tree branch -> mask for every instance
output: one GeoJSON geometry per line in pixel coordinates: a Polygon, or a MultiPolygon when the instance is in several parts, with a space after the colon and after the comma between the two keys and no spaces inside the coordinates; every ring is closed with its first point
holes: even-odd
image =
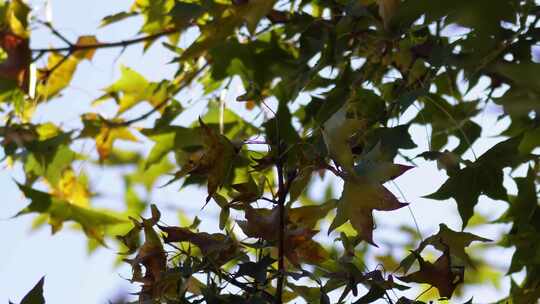
{"type": "Polygon", "coordinates": [[[73,46],[74,44],[68,39],[54,28],[50,22],[40,21],[37,22],[47,27],[52,33],[54,35],[57,37],[69,46],[73,46]]]}
{"type": "MultiPolygon", "coordinates": [[[[277,160],[276,166],[278,178],[278,208],[279,218],[278,241],[278,274],[276,292],[276,304],[282,304],[283,285],[285,280],[284,259],[284,247],[285,225],[285,212],[284,208],[285,200],[287,193],[285,189],[283,173],[283,164],[281,158],[277,160]]],[[[278,142],[278,147],[280,144],[278,142]]]]}
{"type": "Polygon", "coordinates": [[[283,161],[281,153],[282,148],[280,143],[278,143],[278,155],[280,155],[277,160],[276,165],[278,180],[278,199],[277,201],[279,217],[278,246],[278,265],[277,282],[275,302],[277,304],[282,304],[283,287],[286,280],[286,274],[284,262],[285,256],[285,249],[286,217],[285,203],[291,184],[296,177],[296,170],[292,174],[288,174],[285,178],[284,173],[283,161]]]}
{"type": "Polygon", "coordinates": [[[130,45],[157,39],[163,36],[169,35],[175,33],[179,32],[183,29],[177,28],[172,28],[157,33],[136,38],[128,40],[123,40],[115,42],[104,43],[90,44],[81,45],[73,44],[65,47],[51,48],[41,48],[31,49],[31,51],[36,53],[61,52],[68,52],[72,53],[77,51],[95,49],[125,47],[130,45]]]}

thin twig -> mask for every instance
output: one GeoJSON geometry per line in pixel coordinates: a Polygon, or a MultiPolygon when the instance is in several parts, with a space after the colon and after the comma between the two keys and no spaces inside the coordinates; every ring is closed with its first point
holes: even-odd
{"type": "Polygon", "coordinates": [[[125,47],[129,45],[136,44],[160,38],[160,37],[168,35],[179,32],[183,29],[181,28],[172,28],[157,33],[136,38],[128,40],[123,40],[115,42],[103,43],[90,44],[72,45],[66,47],[50,48],[41,48],[31,49],[32,52],[40,53],[57,52],[74,52],[84,50],[97,49],[108,48],[125,47]]]}
{"type": "Polygon", "coordinates": [[[70,41],[63,35],[54,28],[50,22],[42,21],[36,21],[39,23],[47,27],[52,33],[54,35],[57,37],[69,46],[73,46],[74,44],[70,41]]]}
{"type": "Polygon", "coordinates": [[[325,164],[324,169],[326,169],[332,172],[337,177],[345,178],[345,173],[341,171],[335,167],[329,164],[325,164]]]}
{"type": "Polygon", "coordinates": [[[274,204],[277,204],[277,201],[276,200],[265,197],[261,197],[258,199],[270,202],[274,204]]]}
{"type": "MultiPolygon", "coordinates": [[[[283,164],[280,156],[277,162],[276,166],[278,178],[278,206],[279,218],[278,241],[278,274],[276,292],[276,304],[282,304],[283,285],[285,280],[284,259],[284,246],[285,224],[285,212],[284,208],[285,200],[287,193],[285,190],[285,186],[283,172],[283,164]]],[[[280,144],[278,141],[278,152],[280,144]]]]}
{"type": "Polygon", "coordinates": [[[43,71],[45,73],[45,77],[44,78],[46,79],[57,69],[64,63],[65,63],[72,54],[72,52],[69,52],[61,58],[55,65],[50,68],[43,71]]]}

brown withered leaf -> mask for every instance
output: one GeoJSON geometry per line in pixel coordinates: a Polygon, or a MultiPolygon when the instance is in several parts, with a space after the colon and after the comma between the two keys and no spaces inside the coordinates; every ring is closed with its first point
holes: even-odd
{"type": "Polygon", "coordinates": [[[437,288],[441,297],[450,298],[458,285],[464,281],[464,267],[452,267],[451,258],[447,249],[434,263],[427,262],[419,254],[414,253],[419,263],[420,268],[419,271],[415,272],[403,277],[399,277],[400,280],[406,282],[427,283],[437,288]]]}
{"type": "Polygon", "coordinates": [[[278,236],[276,227],[279,227],[279,215],[278,208],[270,209],[266,209],[262,208],[258,209],[252,208],[246,205],[245,214],[246,221],[237,221],[237,223],[243,231],[248,237],[257,238],[261,238],[267,241],[273,241],[277,240],[278,236]]]}
{"type": "Polygon", "coordinates": [[[198,119],[203,131],[203,141],[206,153],[201,161],[204,166],[208,168],[208,191],[207,202],[223,183],[231,168],[231,161],[235,154],[235,150],[232,144],[228,139],[228,138],[218,133],[203,123],[202,119],[198,119]]]}
{"type": "Polygon", "coordinates": [[[158,283],[166,269],[166,254],[164,250],[159,236],[154,229],[155,219],[143,219],[141,226],[142,225],[145,237],[145,242],[140,248],[134,259],[126,259],[127,262],[131,264],[133,273],[132,282],[137,282],[142,283],[141,291],[139,293],[139,300],[142,304],[145,301],[156,298],[160,294],[160,290],[158,287],[158,283]],[[144,266],[144,276],[143,274],[141,266],[144,266]]]}
{"type": "Polygon", "coordinates": [[[29,67],[31,60],[31,52],[29,46],[29,41],[27,38],[23,38],[9,31],[2,31],[0,34],[0,47],[7,53],[7,59],[0,63],[0,77],[6,79],[14,81],[24,90],[26,90],[28,85],[29,67]]]}
{"type": "Polygon", "coordinates": [[[285,253],[288,259],[294,264],[298,265],[302,262],[314,265],[320,264],[324,262],[329,258],[329,254],[324,247],[317,242],[311,239],[316,232],[317,231],[308,231],[309,239],[305,238],[302,240],[297,239],[289,244],[287,245],[295,247],[290,247],[286,248],[285,253]]]}
{"type": "MultiPolygon", "coordinates": [[[[313,264],[317,264],[322,262],[327,259],[328,254],[324,248],[311,239],[318,231],[308,227],[288,225],[284,237],[284,251],[285,255],[290,262],[297,265],[303,262],[313,264]]],[[[279,215],[278,208],[268,209],[263,208],[259,209],[248,207],[245,211],[246,221],[236,221],[246,235],[253,238],[259,238],[269,242],[276,242],[278,239],[279,215]]]]}
{"type": "Polygon", "coordinates": [[[167,234],[164,239],[165,243],[180,242],[188,242],[200,248],[204,255],[211,257],[218,263],[223,263],[231,259],[236,252],[238,247],[236,241],[229,236],[219,233],[210,234],[205,232],[197,233],[183,227],[171,227],[159,226],[159,228],[167,234]]]}
{"type": "Polygon", "coordinates": [[[240,202],[249,203],[257,200],[262,194],[260,189],[251,176],[250,175],[246,182],[233,184],[231,186],[236,192],[232,194],[233,198],[233,202],[240,202]]]}
{"type": "Polygon", "coordinates": [[[315,244],[305,244],[309,242],[316,243],[311,239],[318,231],[305,228],[296,228],[298,229],[288,230],[285,232],[284,251],[285,255],[289,261],[296,265],[299,265],[301,261],[300,256],[306,257],[310,260],[314,260],[318,261],[317,252],[315,252],[315,255],[311,256],[305,251],[310,247],[315,248],[315,244]],[[302,250],[297,250],[303,246],[307,247],[302,250]]]}

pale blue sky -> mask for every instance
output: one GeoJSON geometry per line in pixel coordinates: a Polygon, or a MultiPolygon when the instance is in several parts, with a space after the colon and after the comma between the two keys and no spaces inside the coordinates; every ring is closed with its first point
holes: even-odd
{"type": "MultiPolygon", "coordinates": [[[[111,249],[101,248],[91,255],[86,253],[86,239],[81,232],[65,229],[51,237],[48,227],[31,232],[30,228],[33,216],[8,219],[28,203],[14,185],[13,179],[22,180],[19,166],[11,170],[3,168],[0,172],[0,187],[3,191],[3,202],[0,214],[0,295],[0,302],[6,303],[8,299],[16,302],[45,274],[45,294],[47,303],[75,303],[84,304],[105,303],[122,289],[137,290],[125,280],[130,277],[129,269],[125,264],[118,268],[112,268],[117,253],[111,249]]],[[[129,47],[116,62],[120,49],[99,50],[92,62],[85,62],[80,65],[72,84],[65,92],[63,96],[40,108],[36,115],[36,121],[63,121],[67,127],[77,126],[78,114],[91,110],[89,103],[101,94],[99,90],[118,78],[120,63],[135,69],[151,80],[158,81],[172,76],[175,71],[175,65],[166,65],[171,56],[161,47],[156,44],[141,58],[142,46],[129,47]]],[[[437,231],[439,222],[444,222],[450,227],[456,230],[460,228],[460,221],[455,215],[455,204],[425,200],[420,197],[433,191],[446,179],[445,175],[437,170],[434,163],[427,163],[419,160],[419,166],[398,179],[397,183],[418,219],[424,236],[437,231]]],[[[131,0],[93,1],[52,0],[53,22],[56,28],[74,41],[80,35],[95,33],[102,16],[130,8],[131,0]]],[[[181,208],[190,214],[210,218],[217,216],[216,210],[209,203],[209,208],[201,212],[203,194],[200,190],[189,188],[180,194],[170,187],[156,194],[152,201],[163,207],[181,208]]],[[[98,203],[121,208],[122,190],[118,172],[103,172],[91,170],[93,189],[106,192],[107,196],[98,203]]],[[[96,37],[101,41],[113,41],[134,37],[140,26],[142,20],[135,19],[99,30],[96,37]]],[[[391,213],[376,214],[377,222],[393,225],[403,222],[412,223],[409,211],[404,208],[391,213]]],[[[45,30],[40,30],[32,36],[32,46],[62,45],[57,39],[53,40],[45,30]]],[[[408,154],[415,155],[427,150],[425,128],[413,127],[413,137],[420,147],[408,154]]],[[[489,211],[491,220],[504,210],[505,203],[496,203],[483,199],[477,210],[489,211]]],[[[485,115],[477,119],[487,128],[487,136],[494,134],[497,129],[493,115],[485,115]]],[[[495,299],[503,293],[490,289],[469,291],[465,297],[480,292],[483,299],[495,299]]],[[[475,145],[475,152],[479,155],[498,140],[487,137],[475,145]]],[[[498,260],[497,265],[506,266],[512,250],[501,250],[492,256],[507,258],[498,260]]],[[[496,238],[501,226],[478,231],[483,237],[496,238]]],[[[380,229],[373,234],[376,240],[393,239],[380,229]]],[[[212,220],[203,227],[214,231],[218,225],[212,220]]],[[[164,219],[173,225],[176,220],[176,215],[172,213],[164,219]]],[[[237,103],[229,102],[230,106],[236,109],[242,108],[237,103]]],[[[400,197],[393,184],[388,184],[389,188],[400,197]]],[[[197,115],[187,113],[186,119],[191,120],[197,115]]],[[[202,107],[198,104],[191,112],[196,113],[202,107]]],[[[179,96],[182,102],[186,102],[187,96],[179,96]]],[[[137,146],[143,150],[148,150],[149,146],[137,146]]],[[[44,1],[31,1],[39,5],[44,1]]],[[[228,98],[235,98],[233,91],[228,98]]],[[[42,11],[37,11],[38,15],[43,16],[42,11]]],[[[336,187],[336,194],[342,191],[336,187]]]]}

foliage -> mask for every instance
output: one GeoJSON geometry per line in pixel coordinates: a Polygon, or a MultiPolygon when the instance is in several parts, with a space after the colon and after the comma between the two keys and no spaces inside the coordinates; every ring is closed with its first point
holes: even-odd
{"type": "MultiPolygon", "coordinates": [[[[424,285],[437,291],[441,299],[459,295],[461,284],[483,284],[493,279],[490,262],[482,257],[488,248],[516,247],[507,275],[513,283],[505,302],[532,303],[540,299],[540,211],[538,200],[540,127],[539,72],[535,47],[539,42],[540,7],[532,0],[469,1],[415,0],[318,0],[287,1],[255,0],[136,0],[129,10],[103,17],[102,27],[121,22],[128,18],[143,18],[139,37],[115,42],[101,42],[93,35],[81,36],[75,43],[64,37],[50,22],[40,22],[23,0],[10,0],[0,6],[2,61],[0,65],[0,107],[5,119],[0,129],[5,164],[21,164],[25,179],[16,183],[31,203],[15,216],[37,212],[36,225],[49,223],[54,234],[67,222],[75,222],[94,243],[117,247],[134,270],[131,282],[140,286],[137,303],[285,303],[302,297],[308,303],[370,303],[378,300],[393,303],[420,303],[427,298],[406,299],[403,290],[424,285]],[[456,232],[441,222],[439,231],[427,238],[413,231],[404,244],[392,244],[397,251],[383,256],[376,248],[374,210],[383,218],[413,202],[401,202],[384,184],[414,170],[414,160],[403,151],[417,147],[408,130],[414,124],[429,128],[429,150],[417,156],[436,161],[449,179],[427,198],[456,201],[463,228],[456,232]],[[82,61],[91,60],[106,48],[126,48],[142,42],[145,49],[156,47],[159,40],[178,70],[173,78],[152,82],[130,67],[120,66],[121,75],[92,104],[116,102],[116,114],[89,112],[80,115],[80,128],[66,129],[62,124],[36,123],[33,114],[37,107],[53,102],[68,87],[82,61]],[[207,188],[207,196],[196,207],[216,204],[220,209],[218,233],[200,232],[196,220],[192,225],[170,226],[161,222],[159,206],[147,204],[135,188],[142,186],[149,193],[161,186],[195,185],[207,188]],[[94,193],[85,164],[96,164],[102,171],[125,166],[125,209],[120,212],[93,207],[94,193]],[[497,223],[508,223],[513,228],[498,242],[465,231],[475,220],[474,208],[483,195],[508,203],[509,208],[497,223]],[[472,146],[484,133],[476,118],[496,106],[508,127],[499,135],[503,140],[478,157],[472,146]],[[182,98],[192,84],[198,84],[209,104],[194,122],[178,121],[188,102],[182,98]],[[320,202],[308,194],[316,176],[331,176],[344,184],[339,198],[328,195],[320,202]],[[31,29],[44,26],[67,46],[30,48],[31,29]],[[220,96],[235,80],[241,82],[246,92],[236,98],[245,105],[244,114],[231,111],[220,96]],[[119,149],[123,140],[153,142],[150,153],[119,149]],[[189,46],[180,47],[180,35],[197,35],[189,46]],[[79,149],[84,142],[94,143],[96,153],[79,149]],[[374,258],[385,268],[367,268],[368,260],[374,258]],[[524,270],[525,280],[516,283],[511,275],[524,270]],[[518,192],[513,194],[507,183],[514,180],[518,192]],[[465,251],[474,241],[484,244],[465,251]],[[34,67],[46,55],[45,66],[34,67]],[[141,216],[150,207],[151,217],[141,216]],[[334,242],[323,238],[330,233],[334,242]]],[[[42,303],[43,278],[20,303],[42,303]]]]}

